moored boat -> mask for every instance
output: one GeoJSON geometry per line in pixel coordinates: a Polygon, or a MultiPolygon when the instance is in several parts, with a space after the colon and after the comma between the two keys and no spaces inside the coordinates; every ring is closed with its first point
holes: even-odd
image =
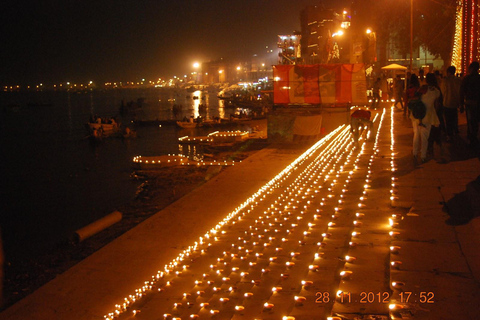
{"type": "Polygon", "coordinates": [[[116,123],[93,123],[89,122],[87,125],[90,130],[92,131],[101,129],[105,134],[117,132],[119,129],[119,125],[116,123]]]}
{"type": "Polygon", "coordinates": [[[190,128],[201,127],[202,125],[201,123],[186,121],[176,121],[177,125],[183,128],[190,128]]]}
{"type": "Polygon", "coordinates": [[[104,119],[97,117],[93,117],[86,125],[86,127],[90,136],[95,139],[100,139],[111,135],[118,132],[120,130],[120,126],[118,122],[114,118],[104,119]]]}

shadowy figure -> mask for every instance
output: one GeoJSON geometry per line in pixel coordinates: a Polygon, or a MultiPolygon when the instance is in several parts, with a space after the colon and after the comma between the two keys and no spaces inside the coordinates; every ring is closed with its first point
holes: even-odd
{"type": "Polygon", "coordinates": [[[402,110],[405,110],[406,105],[404,105],[404,100],[403,102],[405,88],[404,85],[404,81],[402,80],[400,75],[397,75],[394,81],[393,87],[394,91],[394,97],[395,101],[394,106],[395,108],[399,102],[402,110]]]}
{"type": "Polygon", "coordinates": [[[446,220],[446,224],[451,225],[463,225],[468,223],[474,218],[480,215],[480,199],[479,195],[480,191],[480,176],[478,176],[477,179],[467,184],[466,190],[456,195],[445,203],[444,202],[444,206],[443,211],[447,213],[450,217],[446,220]]]}
{"type": "Polygon", "coordinates": [[[372,109],[376,109],[378,107],[380,100],[381,78],[377,78],[373,85],[372,90],[372,94],[373,94],[371,107],[372,109]]]}
{"type": "Polygon", "coordinates": [[[478,147],[479,143],[477,135],[479,127],[478,123],[480,118],[479,103],[480,105],[480,77],[479,70],[480,66],[478,61],[473,61],[469,67],[469,74],[465,76],[462,80],[460,91],[460,99],[461,103],[460,112],[466,111],[468,129],[467,133],[471,148],[472,147],[478,147]]]}
{"type": "Polygon", "coordinates": [[[458,110],[461,104],[460,97],[460,93],[461,79],[455,76],[456,70],[455,66],[449,66],[447,69],[447,75],[443,80],[440,87],[443,95],[443,99],[445,126],[447,137],[447,142],[451,142],[456,134],[458,133],[458,110]]]}

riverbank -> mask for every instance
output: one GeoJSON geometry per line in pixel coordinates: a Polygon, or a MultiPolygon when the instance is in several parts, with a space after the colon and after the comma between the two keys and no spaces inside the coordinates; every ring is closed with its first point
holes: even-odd
{"type": "MultiPolygon", "coordinates": [[[[27,296],[45,284],[72,267],[120,236],[161,210],[197,188],[225,169],[216,167],[171,167],[154,170],[138,170],[132,172],[131,179],[142,181],[132,202],[115,208],[123,214],[123,220],[80,243],[76,243],[72,234],[72,238],[56,244],[48,253],[27,259],[10,260],[5,262],[4,291],[4,301],[1,310],[5,309],[27,296]]],[[[251,140],[225,151],[214,152],[212,159],[242,161],[266,146],[266,142],[251,140]]]]}

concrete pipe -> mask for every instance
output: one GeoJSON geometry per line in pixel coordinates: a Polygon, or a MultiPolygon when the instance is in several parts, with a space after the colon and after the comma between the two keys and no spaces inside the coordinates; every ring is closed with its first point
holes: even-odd
{"type": "Polygon", "coordinates": [[[114,211],[106,216],[80,229],[75,232],[75,239],[77,242],[81,242],[91,236],[105,229],[118,222],[122,219],[122,213],[118,211],[114,211]]]}

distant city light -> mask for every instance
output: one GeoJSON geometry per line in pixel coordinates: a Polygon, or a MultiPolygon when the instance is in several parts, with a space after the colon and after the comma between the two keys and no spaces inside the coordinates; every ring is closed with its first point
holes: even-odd
{"type": "Polygon", "coordinates": [[[344,34],[343,30],[339,30],[336,34],[336,35],[341,36],[344,34]]]}

